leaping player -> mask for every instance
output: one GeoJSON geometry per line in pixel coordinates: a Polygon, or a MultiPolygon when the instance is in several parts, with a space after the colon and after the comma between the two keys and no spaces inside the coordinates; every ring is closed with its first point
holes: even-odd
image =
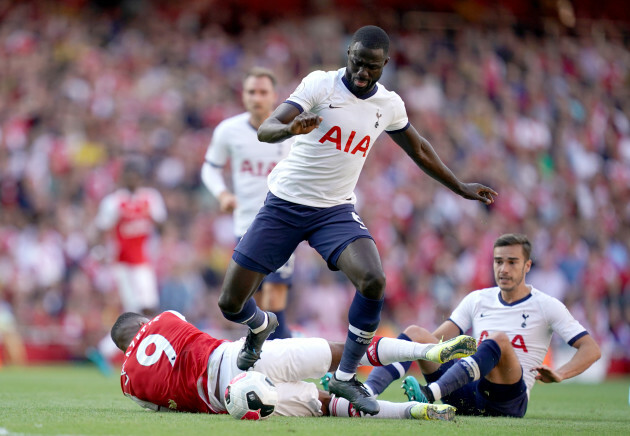
{"type": "Polygon", "coordinates": [[[306,240],[318,251],[331,269],[342,271],[356,287],[356,293],[350,307],[348,333],[340,364],[329,384],[330,392],[349,400],[357,410],[370,414],[378,414],[379,404],[356,378],[356,369],[379,325],[384,296],[385,277],[377,248],[366,226],[354,208],[356,200],[354,189],[366,158],[377,137],[385,130],[423,171],[462,197],[490,204],[497,192],[478,183],[465,183],[459,180],[439,158],[432,147],[409,123],[403,102],[399,96],[377,83],[388,61],[389,37],[380,27],[368,26],[359,29],[353,36],[348,49],[347,67],[334,71],[315,71],[308,75],[286,101],[279,106],[258,130],[258,138],[264,142],[276,143],[295,136],[296,140],[287,158],[281,161],[270,174],[268,181],[270,191],[264,205],[236,248],[226,274],[219,300],[219,306],[226,319],[247,325],[250,330],[238,360],[238,367],[244,370],[254,365],[259,358],[263,342],[277,326],[276,317],[259,309],[252,297],[264,276],[284,264],[301,241],[306,240]]]}

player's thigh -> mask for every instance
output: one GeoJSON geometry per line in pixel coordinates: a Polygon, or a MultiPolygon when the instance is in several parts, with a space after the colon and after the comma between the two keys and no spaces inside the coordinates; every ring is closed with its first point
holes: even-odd
{"type": "Polygon", "coordinates": [[[126,264],[120,263],[116,263],[112,270],[124,312],[139,312],[142,308],[134,288],[132,269],[132,267],[126,264]]]}
{"type": "Polygon", "coordinates": [[[495,337],[492,336],[488,339],[494,339],[499,343],[501,350],[501,356],[497,365],[484,377],[493,383],[506,385],[516,383],[521,379],[522,371],[522,366],[508,338],[504,333],[501,333],[495,337]]]}
{"type": "Polygon", "coordinates": [[[314,383],[299,381],[300,382],[282,383],[276,384],[278,395],[278,403],[273,414],[281,416],[322,416],[321,405],[319,398],[319,393],[317,387],[314,383]]]}
{"type": "Polygon", "coordinates": [[[329,370],[332,359],[332,354],[328,342],[320,338],[289,338],[266,341],[263,346],[260,360],[256,362],[253,369],[265,374],[275,383],[292,382],[312,378],[320,378],[329,370]]]}
{"type": "MultiPolygon", "coordinates": [[[[317,225],[313,227],[308,239],[309,244],[317,251],[327,263],[330,270],[339,270],[337,263],[339,257],[348,246],[355,241],[362,238],[373,239],[371,235],[352,205],[341,205],[330,208],[322,213],[318,221],[317,225]]],[[[380,265],[380,260],[377,255],[377,259],[380,265]]]]}
{"type": "Polygon", "coordinates": [[[153,308],[157,307],[159,299],[158,294],[157,280],[155,272],[150,265],[139,265],[131,268],[131,280],[136,291],[138,299],[143,308],[153,308]]]}
{"type": "Polygon", "coordinates": [[[288,285],[281,283],[276,283],[263,281],[261,292],[256,294],[256,300],[262,310],[280,311],[285,309],[287,305],[288,293],[288,285]]]}
{"type": "Polygon", "coordinates": [[[300,242],[304,239],[304,232],[300,222],[293,222],[285,219],[282,210],[265,205],[260,211],[256,218],[235,248],[235,252],[239,253],[265,269],[267,273],[275,272],[288,261],[300,242]]]}

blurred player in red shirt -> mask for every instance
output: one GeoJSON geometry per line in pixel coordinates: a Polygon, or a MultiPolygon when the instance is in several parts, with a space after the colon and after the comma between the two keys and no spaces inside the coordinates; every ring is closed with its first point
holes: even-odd
{"type": "Polygon", "coordinates": [[[151,235],[165,222],[167,215],[165,204],[161,194],[154,188],[140,186],[145,172],[142,164],[138,161],[129,161],[125,163],[122,175],[122,187],[104,198],[101,202],[95,224],[100,231],[111,232],[116,248],[114,272],[116,283],[124,310],[151,315],[157,312],[159,305],[159,298],[156,274],[148,256],[146,246],[151,235]]]}
{"type": "MultiPolygon", "coordinates": [[[[156,230],[160,230],[167,217],[167,213],[164,201],[157,189],[141,186],[146,171],[142,161],[129,159],[124,165],[121,181],[121,187],[112,193],[104,197],[100,204],[95,224],[100,232],[110,232],[115,248],[113,274],[124,311],[130,311],[149,316],[155,315],[159,308],[159,296],[156,273],[147,252],[147,243],[156,230]]],[[[118,352],[109,335],[100,341],[97,348],[89,348],[87,355],[105,375],[111,373],[109,362],[118,352]]]]}

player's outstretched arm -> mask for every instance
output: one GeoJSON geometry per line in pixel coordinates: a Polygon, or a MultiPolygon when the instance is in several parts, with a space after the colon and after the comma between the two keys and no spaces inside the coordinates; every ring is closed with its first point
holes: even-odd
{"type": "Polygon", "coordinates": [[[313,130],[318,127],[323,118],[311,112],[301,112],[294,106],[287,103],[282,103],[261,125],[258,130],[258,139],[263,142],[273,143],[282,141],[292,136],[309,133],[313,130]]]}
{"type": "Polygon", "coordinates": [[[413,126],[409,126],[406,130],[389,135],[414,161],[423,171],[436,180],[443,184],[457,194],[467,199],[477,200],[485,204],[490,204],[494,202],[494,197],[499,194],[492,189],[483,185],[476,183],[462,183],[441,160],[429,142],[419,134],[413,126]]]}
{"type": "Polygon", "coordinates": [[[600,348],[590,335],[586,335],[576,341],[573,345],[577,350],[573,358],[560,368],[554,370],[546,365],[542,365],[531,369],[531,371],[537,371],[536,379],[546,383],[558,383],[566,379],[574,377],[582,373],[601,357],[600,348]]]}

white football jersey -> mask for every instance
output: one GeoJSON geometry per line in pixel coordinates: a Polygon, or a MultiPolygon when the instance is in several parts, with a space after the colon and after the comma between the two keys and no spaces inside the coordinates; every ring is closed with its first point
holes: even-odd
{"type": "Polygon", "coordinates": [[[362,98],[355,97],[344,83],[345,67],[335,71],[315,71],[306,76],[287,101],[301,110],[317,114],[323,118],[320,126],[308,134],[297,136],[288,157],[278,164],[269,176],[269,188],[273,194],[287,201],[314,207],[329,207],[346,203],[354,204],[356,200],[354,189],[366,158],[374,142],[383,131],[393,132],[405,129],[409,124],[403,100],[395,93],[378,84],[372,92],[362,98]]]}
{"type": "Polygon", "coordinates": [[[522,366],[524,379],[529,393],[535,381],[535,373],[529,370],[542,363],[548,350],[553,332],[557,333],[570,345],[587,333],[585,329],[570,313],[562,302],[530,286],[531,294],[523,299],[510,304],[502,300],[499,287],[489,288],[475,291],[467,295],[455,309],[450,318],[464,333],[472,329],[471,335],[481,341],[487,337],[489,333],[501,331],[507,334],[522,366]]]}
{"type": "Polygon", "coordinates": [[[206,162],[215,167],[222,168],[230,159],[234,194],[237,201],[237,206],[234,212],[234,224],[236,236],[242,236],[249,226],[262,206],[268,191],[267,178],[271,171],[281,159],[287,156],[293,140],[292,138],[279,143],[270,143],[260,142],[257,137],[257,131],[249,122],[250,114],[246,112],[222,121],[216,128],[205,157],[206,162]]]}

